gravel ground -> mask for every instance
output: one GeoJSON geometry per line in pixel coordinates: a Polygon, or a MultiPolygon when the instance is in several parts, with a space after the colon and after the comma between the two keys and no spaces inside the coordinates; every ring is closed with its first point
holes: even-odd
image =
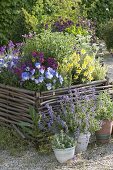
{"type": "Polygon", "coordinates": [[[32,148],[29,150],[23,153],[22,156],[18,157],[19,156],[12,156],[6,151],[0,151],[0,170],[113,170],[113,142],[112,140],[109,144],[99,145],[97,146],[94,142],[94,144],[89,146],[88,151],[83,154],[79,154],[74,156],[76,157],[72,160],[71,160],[64,164],[60,164],[57,162],[53,153],[49,154],[40,154],[35,150],[32,148]]]}
{"type": "Polygon", "coordinates": [[[106,65],[108,69],[108,73],[109,81],[112,82],[113,82],[113,56],[108,54],[103,58],[104,65],[105,64],[106,65]]]}

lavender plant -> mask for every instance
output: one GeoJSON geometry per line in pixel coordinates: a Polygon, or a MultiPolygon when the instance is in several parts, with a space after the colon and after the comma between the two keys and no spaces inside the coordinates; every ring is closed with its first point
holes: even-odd
{"type": "Polygon", "coordinates": [[[78,124],[78,128],[80,133],[85,133],[90,132],[92,133],[99,129],[100,129],[100,120],[99,122],[96,118],[97,114],[96,109],[97,105],[96,107],[96,101],[95,90],[94,88],[90,88],[86,89],[87,88],[82,88],[75,91],[78,101],[77,99],[76,107],[76,111],[78,115],[78,120],[79,120],[78,124]]]}

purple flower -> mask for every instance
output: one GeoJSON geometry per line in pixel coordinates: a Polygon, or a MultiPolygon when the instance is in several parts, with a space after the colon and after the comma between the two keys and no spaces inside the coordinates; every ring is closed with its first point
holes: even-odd
{"type": "Polygon", "coordinates": [[[0,59],[0,66],[1,68],[4,64],[4,59],[0,59]]]}
{"type": "Polygon", "coordinates": [[[52,84],[50,83],[48,83],[46,84],[47,90],[51,90],[52,88],[52,84]]]}
{"type": "Polygon", "coordinates": [[[35,67],[39,69],[40,69],[41,65],[38,61],[36,64],[35,62],[35,67]]]}
{"type": "Polygon", "coordinates": [[[25,81],[25,80],[29,80],[29,73],[27,72],[23,72],[21,76],[22,76],[22,80],[25,81]]]}
{"type": "Polygon", "coordinates": [[[38,84],[39,84],[39,79],[35,79],[35,83],[38,84]]]}
{"type": "Polygon", "coordinates": [[[44,74],[45,70],[42,66],[39,70],[40,73],[43,74],[44,74]]]}
{"type": "Polygon", "coordinates": [[[3,55],[6,49],[6,46],[2,46],[1,48],[0,46],[0,54],[3,55]]]}
{"type": "Polygon", "coordinates": [[[42,83],[44,81],[44,77],[42,76],[40,76],[39,79],[39,83],[42,83]]]}
{"type": "Polygon", "coordinates": [[[53,120],[54,110],[53,112],[52,106],[51,106],[48,104],[46,104],[46,106],[48,110],[49,115],[51,119],[52,120],[53,120]]]}
{"type": "Polygon", "coordinates": [[[48,70],[47,72],[46,70],[45,75],[47,79],[52,79],[53,77],[53,76],[48,70]]]}
{"type": "Polygon", "coordinates": [[[30,71],[32,76],[35,74],[35,69],[33,69],[30,71]]]}
{"type": "Polygon", "coordinates": [[[33,57],[37,57],[38,53],[35,51],[33,51],[32,54],[33,57]]]}
{"type": "Polygon", "coordinates": [[[13,48],[15,47],[14,43],[10,40],[8,44],[8,47],[12,49],[13,48]]]}

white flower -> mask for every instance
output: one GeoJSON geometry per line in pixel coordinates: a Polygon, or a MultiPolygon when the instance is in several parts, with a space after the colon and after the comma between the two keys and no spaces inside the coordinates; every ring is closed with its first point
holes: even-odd
{"type": "Polygon", "coordinates": [[[51,90],[52,89],[52,85],[53,84],[49,83],[47,85],[46,83],[47,90],[51,90]]]}

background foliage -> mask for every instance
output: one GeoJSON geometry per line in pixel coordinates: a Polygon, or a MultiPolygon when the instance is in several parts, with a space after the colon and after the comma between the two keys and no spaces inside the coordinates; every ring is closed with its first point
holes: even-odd
{"type": "Polygon", "coordinates": [[[1,0],[0,3],[0,44],[2,44],[6,43],[8,39],[13,39],[18,41],[18,38],[21,33],[26,32],[24,23],[23,22],[23,18],[21,14],[21,8],[24,7],[29,11],[30,11],[35,1],[36,0],[28,0],[30,1],[24,0],[1,0]]]}
{"type": "Polygon", "coordinates": [[[39,32],[43,30],[42,29],[45,23],[53,21],[57,18],[63,14],[64,17],[73,18],[75,21],[79,12],[79,8],[78,3],[79,0],[75,1],[69,0],[28,0],[30,1],[24,0],[5,0],[7,1],[1,0],[0,5],[0,44],[4,44],[5,43],[10,39],[14,40],[15,41],[20,41],[21,39],[21,35],[27,33],[32,30],[39,31],[39,32]]]}

